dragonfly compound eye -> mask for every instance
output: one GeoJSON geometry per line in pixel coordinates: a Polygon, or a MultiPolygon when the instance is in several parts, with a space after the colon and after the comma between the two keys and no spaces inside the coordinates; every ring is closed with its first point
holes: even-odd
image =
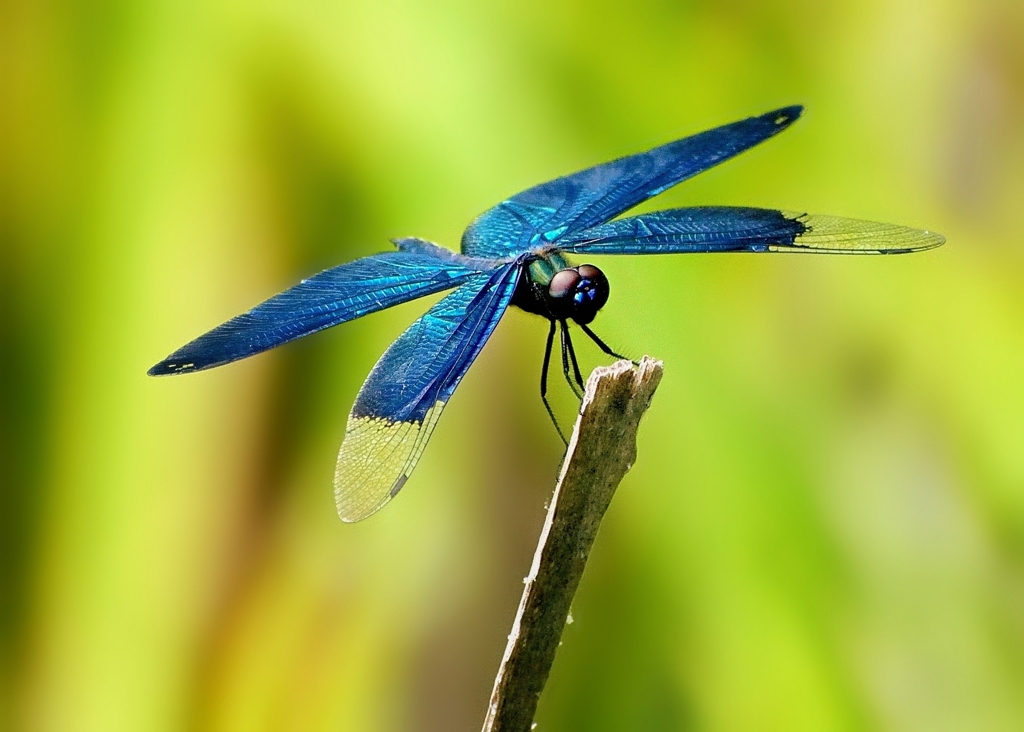
{"type": "Polygon", "coordinates": [[[549,297],[556,301],[564,301],[572,298],[578,284],[581,280],[581,276],[575,268],[568,268],[555,273],[550,282],[548,288],[549,297]]]}
{"type": "Polygon", "coordinates": [[[581,265],[580,267],[561,270],[552,277],[548,287],[548,300],[551,313],[557,319],[571,318],[580,324],[589,324],[607,301],[609,294],[609,283],[601,270],[591,265],[581,265]]]}

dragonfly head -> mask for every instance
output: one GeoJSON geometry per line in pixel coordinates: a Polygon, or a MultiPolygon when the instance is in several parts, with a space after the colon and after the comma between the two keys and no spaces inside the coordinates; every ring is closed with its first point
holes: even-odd
{"type": "Polygon", "coordinates": [[[593,321],[597,313],[608,300],[610,289],[608,280],[600,269],[592,265],[583,265],[561,270],[553,275],[548,286],[548,299],[552,314],[559,319],[571,318],[578,323],[586,325],[593,321]]]}

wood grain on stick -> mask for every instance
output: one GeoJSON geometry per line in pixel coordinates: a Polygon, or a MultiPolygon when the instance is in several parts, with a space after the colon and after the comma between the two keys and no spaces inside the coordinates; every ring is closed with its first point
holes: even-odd
{"type": "Polygon", "coordinates": [[[618,485],[636,459],[636,434],[640,418],[646,410],[662,376],[662,362],[644,356],[637,367],[627,360],[597,369],[589,376],[580,412],[554,492],[502,662],[499,667],[483,727],[484,732],[522,732],[530,729],[539,698],[548,677],[573,599],[601,521],[618,485]]]}

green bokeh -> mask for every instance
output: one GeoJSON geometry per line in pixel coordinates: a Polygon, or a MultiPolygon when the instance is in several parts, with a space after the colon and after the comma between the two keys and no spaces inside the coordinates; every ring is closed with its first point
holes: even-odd
{"type": "MultiPolygon", "coordinates": [[[[599,260],[612,279],[612,299],[594,325],[618,350],[665,359],[665,379],[641,430],[638,461],[606,518],[538,715],[539,730],[1004,730],[1024,728],[1024,79],[1024,8],[1014,0],[635,2],[234,3],[156,2],[43,3],[13,0],[0,8],[0,727],[30,730],[457,730],[478,728],[557,468],[561,447],[536,394],[545,323],[510,312],[455,396],[407,490],[381,514],[351,527],[336,520],[331,489],[333,463],[353,396],[378,355],[425,306],[409,303],[239,364],[189,377],[152,380],[144,370],[190,338],[316,270],[385,248],[389,237],[416,234],[456,248],[464,224],[505,195],[557,175],[784,104],[805,103],[806,116],[779,138],[658,198],[657,207],[706,203],[762,205],[888,221],[943,231],[950,243],[936,251],[905,257],[690,256],[599,260]]],[[[593,347],[581,348],[587,368],[607,362],[593,347]]],[[[564,391],[555,401],[567,420],[574,406],[564,391]]]]}

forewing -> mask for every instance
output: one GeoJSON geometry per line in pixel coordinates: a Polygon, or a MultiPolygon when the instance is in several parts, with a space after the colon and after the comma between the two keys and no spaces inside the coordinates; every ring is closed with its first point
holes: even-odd
{"type": "Polygon", "coordinates": [[[674,185],[740,153],[785,129],[800,116],[803,107],[791,106],[710,130],[644,152],[605,163],[534,187],[515,195],[480,215],[465,231],[461,246],[464,254],[483,257],[514,256],[546,244],[554,243],[576,232],[605,222],[674,185]]]}
{"type": "Polygon", "coordinates": [[[282,292],[192,341],[150,369],[150,376],[176,374],[207,369],[247,357],[317,331],[397,304],[457,286],[479,272],[474,264],[436,246],[431,251],[425,242],[417,242],[416,250],[382,253],[357,260],[323,271],[282,292]]]}
{"type": "Polygon", "coordinates": [[[944,238],[937,233],[902,226],[826,216],[808,215],[766,209],[727,207],[698,207],[665,210],[609,222],[574,234],[559,243],[559,248],[569,252],[595,254],[656,254],[740,251],[759,252],[804,252],[858,254],[895,254],[932,248],[943,244],[944,238]]]}
{"type": "Polygon", "coordinates": [[[335,473],[335,494],[339,515],[345,522],[359,521],[383,507],[403,486],[419,458],[446,403],[494,329],[510,301],[519,274],[519,263],[510,263],[488,275],[478,275],[436,304],[389,347],[364,382],[350,414],[335,473]]]}

